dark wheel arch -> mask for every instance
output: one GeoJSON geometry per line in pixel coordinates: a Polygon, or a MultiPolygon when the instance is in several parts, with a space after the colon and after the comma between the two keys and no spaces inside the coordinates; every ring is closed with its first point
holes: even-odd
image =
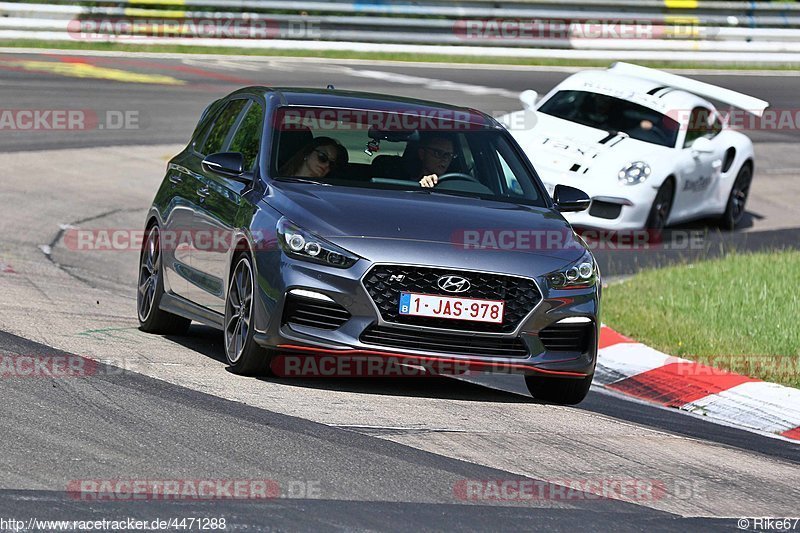
{"type": "Polygon", "coordinates": [[[191,323],[191,320],[160,309],[160,301],[164,294],[163,277],[163,266],[160,235],[151,251],[148,246],[153,238],[152,234],[159,235],[161,230],[157,220],[151,219],[146,228],[139,259],[139,272],[137,286],[137,315],[141,330],[149,333],[172,334],[182,335],[186,333],[191,323]],[[143,316],[142,312],[144,309],[148,310],[143,316]]]}
{"type": "Polygon", "coordinates": [[[657,191],[656,196],[652,205],[645,225],[645,229],[661,230],[666,226],[674,201],[677,188],[677,179],[671,173],[662,183],[657,191]],[[669,202],[666,208],[658,205],[665,200],[669,202]]]}
{"type": "Polygon", "coordinates": [[[749,196],[749,192],[753,176],[754,165],[752,159],[748,158],[739,168],[728,195],[725,210],[719,218],[719,226],[723,229],[729,231],[733,231],[741,221],[746,211],[746,202],[749,196]]]}

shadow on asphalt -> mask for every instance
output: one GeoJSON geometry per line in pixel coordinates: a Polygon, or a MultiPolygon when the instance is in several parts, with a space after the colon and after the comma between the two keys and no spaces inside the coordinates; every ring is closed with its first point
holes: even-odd
{"type": "MultiPolygon", "coordinates": [[[[480,385],[446,377],[373,377],[339,378],[326,377],[314,378],[291,378],[269,377],[254,378],[265,383],[279,383],[291,387],[380,395],[504,403],[536,403],[532,399],[510,392],[485,387],[480,385]]],[[[186,336],[165,336],[169,340],[218,362],[226,363],[221,332],[208,326],[192,324],[186,336]]]]}
{"type": "Polygon", "coordinates": [[[380,395],[401,396],[424,398],[503,403],[538,403],[531,399],[517,394],[445,377],[391,378],[366,378],[258,378],[263,381],[279,383],[300,388],[308,388],[324,390],[380,395]]]}
{"type": "Polygon", "coordinates": [[[166,335],[165,338],[171,341],[197,352],[211,359],[224,363],[226,362],[223,343],[223,336],[221,331],[208,326],[193,323],[190,327],[187,334],[179,336],[175,335],[166,335]]]}

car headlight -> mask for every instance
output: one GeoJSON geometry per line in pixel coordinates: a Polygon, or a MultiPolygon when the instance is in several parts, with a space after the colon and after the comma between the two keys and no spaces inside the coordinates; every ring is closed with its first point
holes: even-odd
{"type": "Polygon", "coordinates": [[[306,260],[339,268],[350,268],[359,258],[353,254],[319,237],[314,234],[295,225],[283,216],[277,223],[277,231],[281,247],[286,254],[292,257],[306,260]]]}
{"type": "Polygon", "coordinates": [[[634,185],[644,181],[651,175],[651,168],[647,163],[640,161],[630,163],[620,170],[618,177],[619,181],[626,185],[634,185]]]}
{"type": "Polygon", "coordinates": [[[598,276],[598,271],[596,263],[591,253],[587,250],[585,254],[577,261],[566,267],[557,271],[551,273],[546,276],[548,283],[551,288],[560,290],[565,289],[573,289],[590,287],[596,284],[598,276]]]}

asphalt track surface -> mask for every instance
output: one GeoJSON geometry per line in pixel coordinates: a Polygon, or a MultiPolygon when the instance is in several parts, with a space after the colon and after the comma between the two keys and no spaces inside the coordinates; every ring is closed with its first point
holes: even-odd
{"type": "MultiPolygon", "coordinates": [[[[59,225],[105,228],[139,227],[167,159],[186,140],[206,103],[242,85],[255,84],[349,88],[456,102],[494,113],[516,109],[515,92],[531,87],[543,92],[568,74],[518,69],[495,70],[295,61],[170,60],[0,54],[0,96],[6,109],[88,109],[102,117],[108,111],[135,111],[140,119],[136,128],[61,132],[3,132],[0,159],[6,174],[0,196],[0,355],[33,354],[41,358],[84,356],[110,362],[79,378],[0,378],[4,408],[0,423],[6,443],[0,475],[0,516],[48,519],[199,516],[228,518],[229,529],[528,530],[570,530],[588,526],[602,530],[733,530],[738,516],[797,516],[800,450],[796,444],[706,422],[698,418],[629,401],[595,391],[576,409],[532,402],[519,380],[489,375],[478,384],[449,379],[265,380],[241,378],[226,371],[218,332],[194,325],[186,337],[145,336],[135,328],[135,253],[78,253],[61,243],[59,225]],[[71,481],[85,479],[271,479],[285,491],[276,500],[99,502],[77,500],[65,491],[71,481]],[[660,497],[619,501],[580,495],[519,501],[463,500],[454,489],[462,480],[523,479],[544,483],[620,479],[656,480],[668,490],[660,497]],[[285,492],[291,486],[317,487],[314,498],[285,492]]],[[[708,233],[705,248],[684,253],[599,252],[606,275],[623,275],[641,268],[721,253],[732,248],[797,247],[796,208],[782,213],[764,209],[748,231],[718,235],[703,222],[686,227],[708,233]]],[[[698,78],[765,98],[776,108],[792,109],[800,84],[800,77],[715,75],[698,78]]],[[[785,148],[797,142],[797,130],[752,132],[751,136],[764,154],[765,189],[800,166],[800,157],[785,148]]],[[[776,185],[790,206],[800,197],[786,194],[785,180],[776,185]]]]}

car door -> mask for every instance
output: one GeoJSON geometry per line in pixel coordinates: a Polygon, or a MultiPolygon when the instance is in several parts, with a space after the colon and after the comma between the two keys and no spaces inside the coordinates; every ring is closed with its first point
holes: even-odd
{"type": "Polygon", "coordinates": [[[671,220],[688,218],[702,211],[708,200],[709,195],[716,189],[716,183],[719,179],[722,163],[722,156],[714,139],[719,132],[714,112],[709,108],[698,106],[692,110],[686,130],[677,171],[679,179],[672,210],[671,220]],[[699,151],[696,141],[702,138],[709,142],[703,141],[704,147],[699,151]]]}
{"type": "Polygon", "coordinates": [[[197,201],[197,182],[192,172],[185,166],[191,159],[193,154],[203,143],[213,125],[219,107],[214,103],[207,108],[198,124],[196,131],[189,146],[169,163],[166,178],[166,193],[169,198],[163,216],[161,236],[162,260],[164,267],[164,291],[189,299],[190,298],[189,281],[193,276],[192,262],[194,211],[197,201]],[[213,108],[213,113],[209,113],[213,108]]]}
{"type": "MultiPolygon", "coordinates": [[[[201,186],[197,191],[204,209],[195,210],[196,239],[202,238],[204,242],[196,241],[193,253],[193,264],[197,277],[192,297],[195,302],[215,312],[224,313],[224,305],[229,253],[234,244],[233,239],[236,230],[241,224],[238,219],[240,213],[249,211],[252,206],[245,194],[252,189],[252,185],[205,170],[199,168],[201,186]]],[[[247,173],[253,173],[256,169],[256,164],[260,144],[264,110],[263,106],[254,100],[248,98],[219,151],[243,153],[244,159],[244,168],[247,173]]]]}
{"type": "Polygon", "coordinates": [[[197,247],[205,245],[205,228],[197,222],[203,219],[202,213],[206,208],[205,189],[206,185],[202,162],[206,155],[222,151],[229,135],[247,103],[246,99],[238,98],[226,102],[217,113],[205,132],[201,133],[191,150],[179,161],[183,175],[183,185],[185,189],[185,200],[189,208],[187,220],[182,223],[181,239],[189,243],[187,251],[183,254],[187,261],[182,265],[183,275],[187,281],[185,297],[196,304],[201,304],[204,291],[199,287],[207,282],[196,266],[197,247]]]}
{"type": "Polygon", "coordinates": [[[185,230],[190,229],[193,222],[193,201],[194,191],[191,184],[191,179],[185,168],[173,161],[168,165],[167,174],[169,200],[167,208],[164,212],[160,236],[160,242],[164,275],[164,291],[183,297],[188,297],[188,278],[191,274],[191,238],[187,239],[185,230]]]}

